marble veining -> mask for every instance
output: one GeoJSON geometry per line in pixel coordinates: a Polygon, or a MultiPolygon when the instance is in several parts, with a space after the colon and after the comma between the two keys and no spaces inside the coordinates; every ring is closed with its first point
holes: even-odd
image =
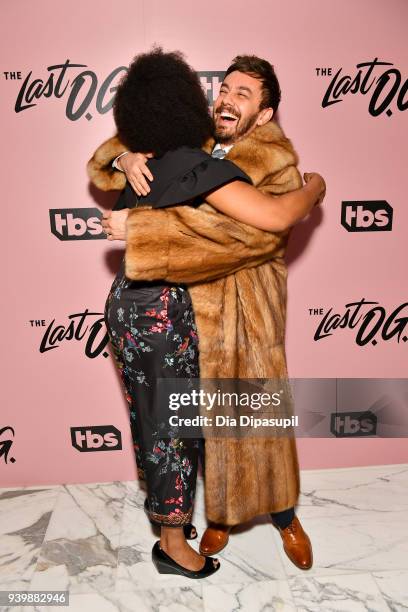
{"type": "MultiPolygon", "coordinates": [[[[151,562],[151,547],[160,534],[148,522],[143,509],[145,494],[138,481],[0,489],[0,586],[2,590],[68,590],[70,594],[69,612],[126,612],[130,611],[209,612],[262,612],[279,610],[284,612],[379,611],[408,612],[408,464],[349,469],[305,471],[301,473],[301,496],[297,513],[313,544],[315,565],[305,572],[296,568],[285,555],[279,533],[272,525],[269,517],[262,517],[233,529],[228,547],[218,555],[222,565],[221,570],[205,581],[193,581],[180,576],[158,574],[151,562]]],[[[206,525],[202,478],[199,478],[194,522],[201,537],[206,525]]],[[[0,612],[43,610],[47,612],[62,609],[51,606],[0,606],[0,612]]],[[[198,548],[198,539],[191,544],[198,548]]]]}

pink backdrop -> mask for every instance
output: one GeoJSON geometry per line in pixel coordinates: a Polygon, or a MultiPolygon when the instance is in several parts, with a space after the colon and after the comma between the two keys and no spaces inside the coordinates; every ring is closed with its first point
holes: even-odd
{"type": "MultiPolygon", "coordinates": [[[[300,155],[300,171],[320,171],[326,179],[328,188],[323,209],[293,231],[289,252],[289,291],[287,348],[290,377],[341,377],[406,378],[408,345],[395,337],[360,346],[356,342],[356,329],[336,329],[332,335],[319,341],[312,338],[327,309],[342,314],[347,303],[364,299],[378,302],[389,314],[406,300],[407,211],[405,179],[407,155],[406,114],[397,108],[397,98],[407,76],[406,33],[408,6],[404,0],[326,2],[321,0],[206,2],[201,8],[184,0],[123,0],[119,3],[85,0],[81,3],[19,0],[1,8],[3,176],[3,242],[7,245],[6,286],[2,302],[4,383],[0,427],[14,427],[0,435],[0,441],[12,440],[7,462],[0,456],[1,486],[50,483],[128,480],[136,475],[125,401],[111,357],[84,355],[89,327],[83,339],[61,340],[51,351],[38,351],[49,324],[68,326],[70,315],[86,310],[100,314],[119,261],[120,245],[102,240],[60,240],[51,232],[49,209],[100,208],[113,202],[89,187],[85,166],[94,149],[114,132],[112,112],[101,114],[96,107],[96,96],[107,76],[117,67],[126,66],[134,55],[159,42],[166,50],[181,49],[197,71],[223,71],[237,53],[253,53],[268,59],[275,65],[283,94],[278,119],[300,155]],[[356,76],[356,64],[376,59],[394,64],[375,68],[371,77],[379,77],[388,67],[401,71],[401,84],[389,105],[392,115],[372,116],[368,110],[374,87],[366,95],[347,93],[341,102],[322,108],[322,99],[335,73],[342,67],[342,75],[356,76]],[[347,200],[386,200],[394,210],[393,231],[348,232],[340,223],[341,202],[347,200]],[[123,451],[80,452],[71,445],[70,427],[108,425],[122,432],[123,451]],[[15,112],[16,99],[31,70],[28,83],[49,77],[48,67],[67,61],[84,66],[68,69],[59,93],[47,91],[29,108],[15,112]],[[83,116],[73,122],[65,115],[74,77],[86,69],[97,77],[96,92],[83,116]],[[318,76],[316,68],[332,68],[332,76],[318,76]],[[309,308],[323,309],[321,315],[310,316],[309,308]]],[[[407,439],[332,439],[301,439],[298,444],[302,468],[408,462],[407,439]]],[[[74,104],[77,109],[85,94],[85,85],[74,104]]],[[[378,101],[391,89],[392,79],[378,101]]],[[[99,318],[90,315],[88,326],[99,318]]],[[[107,92],[104,103],[113,95],[107,92]]]]}

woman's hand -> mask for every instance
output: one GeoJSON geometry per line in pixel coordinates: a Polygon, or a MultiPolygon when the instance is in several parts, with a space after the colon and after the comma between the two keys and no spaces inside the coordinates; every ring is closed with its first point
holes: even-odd
{"type": "Polygon", "coordinates": [[[150,188],[146,180],[146,178],[151,181],[153,180],[153,176],[148,168],[146,164],[147,160],[153,157],[153,153],[135,153],[129,152],[125,155],[121,156],[117,163],[118,167],[125,172],[126,176],[132,187],[138,196],[145,196],[150,192],[150,188]]]}
{"type": "Polygon", "coordinates": [[[321,204],[325,196],[326,190],[326,184],[323,178],[320,174],[313,172],[309,173],[304,173],[303,176],[306,184],[312,181],[317,187],[318,185],[319,194],[318,198],[315,203],[315,206],[321,204]]]}
{"type": "Polygon", "coordinates": [[[128,208],[121,210],[117,211],[113,211],[103,212],[102,225],[103,230],[107,236],[107,240],[126,240],[126,223],[129,211],[129,209],[128,208]]]}

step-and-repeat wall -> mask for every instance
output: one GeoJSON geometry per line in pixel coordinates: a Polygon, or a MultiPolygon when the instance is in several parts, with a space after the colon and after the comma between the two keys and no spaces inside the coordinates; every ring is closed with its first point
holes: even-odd
{"type": "Polygon", "coordinates": [[[123,480],[136,478],[126,402],[109,348],[103,318],[105,300],[123,254],[123,243],[106,241],[100,223],[102,212],[113,205],[118,194],[103,194],[89,184],[85,165],[97,146],[115,132],[111,107],[117,85],[132,57],[158,43],[167,51],[179,49],[199,73],[211,105],[218,92],[224,71],[237,53],[255,53],[274,64],[283,92],[278,120],[300,155],[300,171],[319,171],[327,181],[327,195],[323,206],[293,230],[288,251],[289,279],[287,350],[290,377],[296,378],[297,405],[309,402],[309,437],[301,437],[298,444],[302,468],[408,462],[407,425],[403,418],[407,411],[408,298],[406,284],[408,206],[406,182],[408,101],[406,39],[408,5],[404,0],[342,1],[311,0],[207,2],[200,6],[184,0],[124,0],[120,3],[85,0],[81,3],[21,0],[1,7],[2,241],[4,256],[2,303],[3,375],[0,421],[0,477],[2,485],[123,480]]]}

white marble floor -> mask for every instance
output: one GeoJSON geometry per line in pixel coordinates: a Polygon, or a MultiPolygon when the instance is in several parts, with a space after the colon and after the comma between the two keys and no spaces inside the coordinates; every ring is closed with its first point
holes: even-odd
{"type": "MultiPolygon", "coordinates": [[[[0,590],[69,590],[70,607],[38,606],[0,606],[1,612],[67,609],[71,612],[159,612],[308,611],[394,611],[408,611],[408,464],[333,470],[305,471],[301,473],[302,494],[297,513],[312,540],[314,551],[314,567],[306,571],[298,570],[286,557],[282,549],[280,536],[266,517],[234,530],[227,548],[219,555],[222,567],[213,577],[200,581],[158,574],[150,560],[151,548],[157,538],[147,521],[143,509],[144,496],[136,481],[13,489],[0,489],[0,590]]],[[[205,527],[202,481],[199,481],[195,523],[201,535],[205,527]]]]}

